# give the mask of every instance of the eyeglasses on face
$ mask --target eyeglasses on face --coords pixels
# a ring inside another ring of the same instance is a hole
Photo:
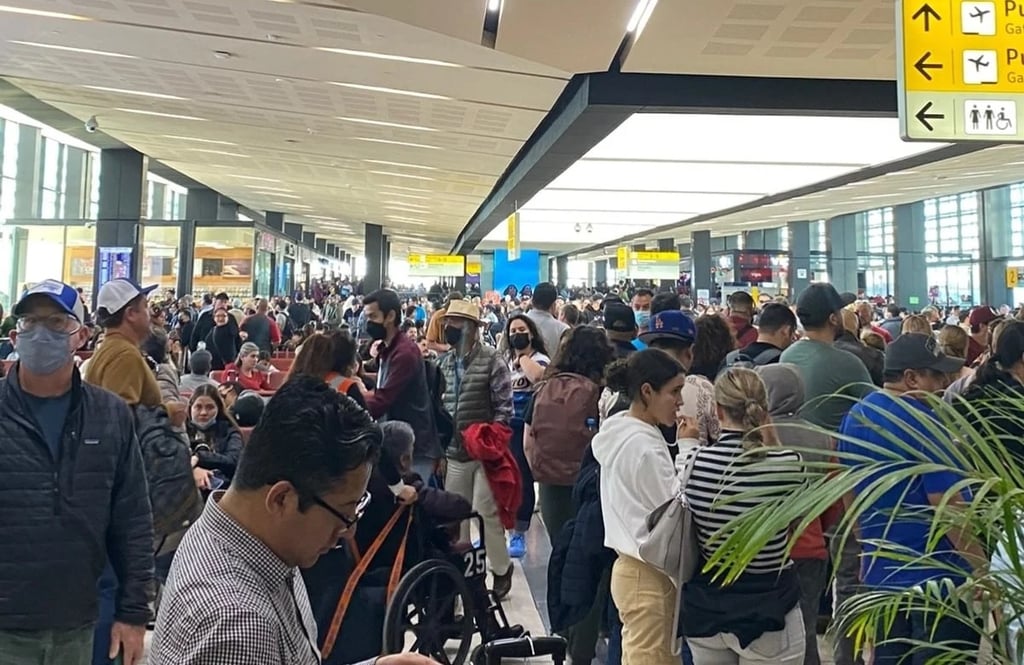
[[[363,516],[371,500],[371,495],[369,491],[365,491],[358,501],[353,512],[353,517],[350,518],[334,508],[316,494],[311,495],[313,502],[339,519],[345,526],[343,532],[351,530]]]
[[[38,316],[34,315],[28,315],[17,318],[16,330],[21,333],[32,331],[41,325],[53,332],[69,334],[76,332],[81,328],[81,324],[71,315],[64,313],[54,313],[54,314]]]

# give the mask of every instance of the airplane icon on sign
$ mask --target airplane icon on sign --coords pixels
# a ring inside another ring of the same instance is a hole
[[[984,59],[984,54],[976,58],[972,58],[968,57],[967,60],[975,65],[975,71],[978,72],[983,68],[987,68],[990,63]]]
[[[996,4],[990,0],[967,0],[961,2],[961,28],[963,34],[974,35],[996,35],[997,29]]]
[[[975,5],[974,10],[969,16],[976,19],[980,22],[983,21],[986,15],[991,13],[991,10],[985,10]]]

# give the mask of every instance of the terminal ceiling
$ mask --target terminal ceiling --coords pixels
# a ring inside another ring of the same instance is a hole
[[[480,45],[489,0],[320,0],[316,2],[251,0],[0,0],[0,75],[28,93],[81,122],[95,114],[103,132],[254,210],[277,210],[350,252],[362,250],[362,223],[381,223],[394,241],[393,251],[446,251],[552,107],[574,73],[607,71],[622,43],[638,0],[504,0],[494,48]],[[890,79],[896,69],[892,0],[661,0],[622,62],[622,72],[637,72],[865,79]],[[878,154],[814,160],[809,171],[794,153],[783,159],[790,173],[779,181],[738,188],[739,195],[756,194],[920,152],[929,146],[899,146],[894,128]],[[673,143],[682,153],[670,156],[663,174],[657,162],[618,178],[653,182],[660,177],[669,193],[687,181],[677,162],[695,161],[687,145]],[[608,152],[605,163],[579,162],[555,181],[606,189],[620,155]],[[732,191],[698,201],[677,199],[670,213],[702,213],[740,201]],[[676,220],[650,215],[644,223],[619,224],[626,235]],[[612,221],[621,208],[606,204],[591,220]],[[565,214],[546,220],[564,230],[575,226]],[[545,211],[575,204],[542,199]],[[665,153],[657,140],[643,149]],[[653,198],[638,209],[661,207]],[[763,160],[738,155],[739,163]],[[619,131],[631,131],[632,119]]]

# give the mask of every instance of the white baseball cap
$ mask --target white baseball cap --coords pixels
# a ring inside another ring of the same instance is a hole
[[[117,313],[133,300],[140,295],[148,295],[160,285],[154,285],[142,287],[132,280],[125,278],[116,278],[102,285],[97,296],[97,308],[106,310],[108,316]]]
[[[66,284],[56,280],[49,279],[40,282],[27,289],[13,309],[13,313],[17,316],[23,313],[28,299],[33,296],[46,296],[59,306],[61,310],[72,316],[81,323],[85,322],[84,306],[76,289]]]

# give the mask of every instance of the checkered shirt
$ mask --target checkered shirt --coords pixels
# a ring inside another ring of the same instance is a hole
[[[320,665],[321,659],[317,645],[317,630],[307,594],[298,569],[287,565],[262,542],[236,522],[211,498],[200,518],[187,532],[176,554],[162,599],[149,659],[150,665]]]

